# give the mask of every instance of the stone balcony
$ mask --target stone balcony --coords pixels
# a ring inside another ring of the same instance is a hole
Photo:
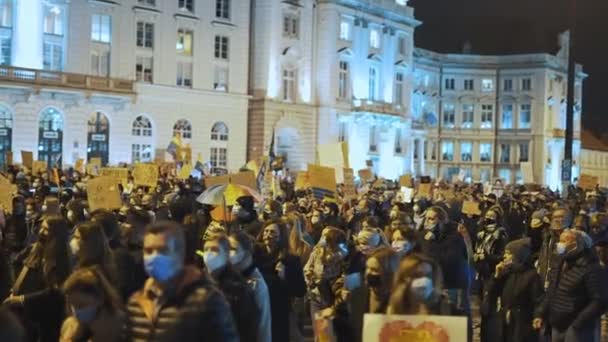
[[[129,80],[70,73],[5,66],[0,66],[0,84],[7,84],[8,83],[16,85],[31,86],[38,89],[48,87],[52,88],[82,90],[93,92],[97,92],[126,95],[135,95],[134,81]]]
[[[357,113],[366,113],[375,114],[386,115],[405,118],[408,109],[403,106],[397,105],[390,103],[379,101],[363,100],[353,100],[351,111]]]

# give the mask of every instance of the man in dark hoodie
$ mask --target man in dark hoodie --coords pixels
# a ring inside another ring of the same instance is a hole
[[[588,235],[583,232],[574,230],[567,230],[562,233],[556,246],[558,256],[554,258],[549,277],[549,285],[546,296],[536,311],[533,326],[538,329],[542,327],[544,322],[548,322],[552,329],[552,342],[599,342],[599,324],[600,318],[605,309],[607,294],[605,288],[607,284],[597,257],[592,248],[592,242]]]

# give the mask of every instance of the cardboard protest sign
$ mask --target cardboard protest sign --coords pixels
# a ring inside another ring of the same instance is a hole
[[[230,175],[220,175],[222,176],[217,176],[205,177],[204,182],[206,187],[208,188],[214,185],[223,184],[228,184],[230,179]]]
[[[9,179],[4,176],[5,175],[0,175],[0,184],[8,184],[8,185],[12,184]]]
[[[160,173],[163,175],[171,175],[175,169],[175,164],[172,162],[162,162],[159,166]]]
[[[77,159],[77,160],[74,167],[75,170],[81,173],[83,173],[85,172],[84,163],[84,159]]]
[[[178,174],[178,178],[184,180],[189,179],[190,175],[192,171],[192,168],[191,164],[187,163],[184,163],[180,169],[180,170]]]
[[[108,177],[109,177],[115,180],[116,184],[122,184],[123,186],[127,184],[128,182],[128,169],[126,168],[101,168],[99,171],[99,176]]]
[[[449,316],[403,315],[364,314],[363,335],[362,340],[368,342],[456,342],[467,341],[468,335],[466,316]]]
[[[419,197],[423,197],[429,199],[433,198],[432,197],[432,185],[429,183],[420,183],[418,189],[418,195]]]
[[[464,214],[473,215],[477,215],[477,216],[481,215],[481,211],[479,207],[479,203],[474,201],[464,201],[462,207],[462,213]]]
[[[14,194],[16,194],[18,190],[16,185],[10,183],[6,183],[2,182],[0,185],[0,206],[8,213],[12,213],[13,209],[13,198]]]
[[[32,169],[32,173],[33,175],[37,175],[43,173],[45,173],[47,170],[47,163],[44,161],[33,161]]]
[[[534,183],[533,169],[532,164],[531,162],[520,162],[520,168],[522,175],[523,178],[523,182],[526,184]]]
[[[578,186],[583,189],[586,190],[594,190],[596,186],[598,183],[598,177],[585,174],[581,174],[578,179]]]
[[[358,171],[359,178],[361,179],[361,183],[365,183],[373,179],[373,175],[370,169],[363,169]]]
[[[316,165],[308,164],[308,170],[309,180],[311,187],[321,189],[333,193],[336,191],[336,185],[335,172],[334,168],[320,166]]]
[[[456,196],[453,189],[442,189],[438,192],[447,200],[453,200]]]
[[[21,154],[22,165],[27,167],[27,168],[31,170],[33,166],[33,153],[30,151],[23,151],[22,149]]]
[[[427,184],[427,183],[431,183],[431,177],[429,176],[421,176],[420,179],[420,183]]]
[[[255,175],[253,171],[242,171],[237,173],[233,174],[230,175],[230,182],[233,184],[243,185],[255,190],[257,187],[257,180]]]
[[[314,322],[313,320],[314,327],[313,331],[315,332],[315,340],[319,342],[336,342],[337,338],[334,331],[334,325],[332,320],[329,315],[323,315],[323,311],[320,311],[315,314]]]
[[[89,180],[87,184],[87,191],[88,203],[91,210],[104,209],[112,210],[121,208],[122,203],[117,183],[115,178],[103,176],[95,178]]]
[[[318,146],[317,151],[320,165],[331,167],[338,167],[342,168],[344,167],[348,167],[348,156],[344,152],[348,147],[344,147],[344,143],[341,142],[336,144],[322,144]]]
[[[13,165],[13,155],[12,151],[6,151],[5,153],[5,157],[6,165]]]
[[[356,191],[354,177],[354,173],[353,169],[349,168],[345,168],[343,169],[344,181],[344,196],[349,197],[356,197]]]
[[[158,166],[154,164],[143,164],[139,163],[135,165],[133,171],[134,183],[137,185],[152,187],[156,187],[158,180]]]
[[[308,188],[310,188],[309,176],[307,171],[300,171],[296,173],[295,190],[304,190]]]
[[[402,185],[401,190],[403,202],[404,203],[411,203],[414,196],[414,189],[410,187],[403,187]]]
[[[407,174],[406,175],[402,175],[400,178],[399,183],[401,187],[411,187],[412,185],[412,179],[411,175]]]

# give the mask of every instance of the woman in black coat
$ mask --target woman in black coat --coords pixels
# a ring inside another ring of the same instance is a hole
[[[290,337],[289,330],[290,324],[289,320],[290,316],[292,299],[296,297],[303,297],[306,292],[303,270],[299,257],[287,253],[287,232],[285,226],[278,221],[270,221],[265,224],[265,227],[259,237],[261,245],[256,253],[255,260],[267,284],[270,297],[271,311],[272,337],[273,341],[278,342],[289,341]]]
[[[532,264],[530,239],[520,239],[508,243],[505,248],[505,257],[496,267],[495,273],[486,286],[483,305],[493,306],[485,301],[500,302],[496,330],[493,332],[494,340],[502,342],[538,342],[538,336],[532,325],[534,310],[543,298],[542,281]]]

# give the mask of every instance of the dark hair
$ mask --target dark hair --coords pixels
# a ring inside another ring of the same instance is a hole
[[[76,264],[76,269],[93,266],[99,266],[104,272],[106,277],[112,281],[116,280],[115,272],[116,272],[111,252],[101,225],[96,222],[88,221],[77,226],[76,229],[80,234],[81,247],[78,252]]]
[[[233,232],[228,236],[236,240],[244,251],[252,255],[254,254],[255,245],[255,241],[254,240],[250,235],[243,231],[239,231],[237,232]]]
[[[100,269],[96,267],[88,267],[74,271],[66,281],[63,286],[63,292],[67,295],[77,292],[86,294],[96,298],[100,298],[103,299],[103,306],[112,313],[115,313],[123,310],[123,305],[120,296],[115,288]]]
[[[211,241],[217,241],[217,242],[223,250],[228,254],[230,250],[230,246],[229,242],[228,237],[226,234],[220,233],[216,233],[218,234],[211,234],[209,238],[204,242]]]
[[[118,220],[114,214],[111,211],[103,209],[98,209],[93,211],[91,215],[91,220],[98,223],[102,226],[104,233],[109,242],[118,237],[119,229],[119,225]]]
[[[193,212],[193,206],[192,201],[185,197],[181,196],[176,199],[172,202],[171,202],[169,206],[169,210],[171,215],[171,219],[179,223],[183,223],[185,217]]]
[[[25,331],[18,318],[6,307],[2,307],[0,310],[0,341],[7,342],[20,342],[25,341]]]
[[[44,260],[43,267],[43,273],[48,285],[60,287],[70,273],[70,267],[68,251],[68,225],[65,219],[59,215],[50,215],[44,218],[48,226],[48,239],[43,246],[43,256]]]
[[[75,216],[76,222],[80,222],[85,221],[85,209],[86,207],[83,200],[75,199],[71,199],[66,206],[67,211],[71,211],[73,212]]]
[[[154,224],[148,226],[145,234],[155,234],[153,235],[161,234],[174,239],[175,243],[175,248],[178,254],[179,253],[184,259],[186,255],[186,247],[185,234],[183,228],[178,223],[170,221],[161,221]]]
[[[286,254],[288,250],[288,233],[287,228],[284,223],[280,220],[270,220],[265,222],[264,223],[263,228],[258,236],[258,241],[263,243],[264,230],[268,227],[272,225],[276,225],[278,229],[279,233],[278,246],[278,250],[279,254]]]

